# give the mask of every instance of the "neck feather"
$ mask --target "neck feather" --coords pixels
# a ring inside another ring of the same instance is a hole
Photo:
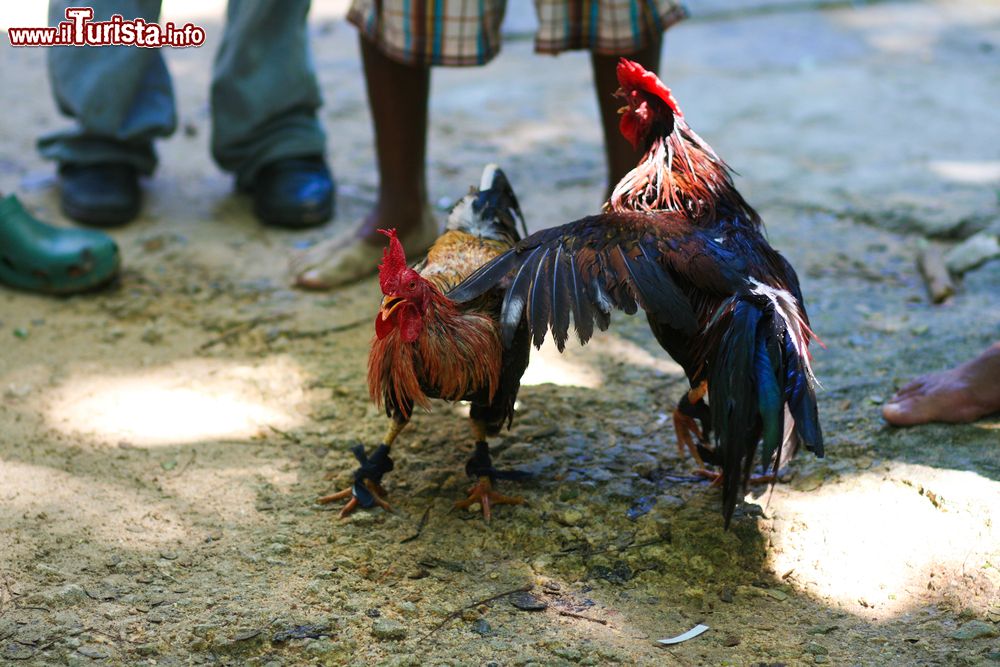
[[[683,213],[692,221],[714,219],[720,207],[728,207],[757,223],[760,219],[738,192],[733,184],[730,169],[704,140],[687,126],[683,118],[676,118],[674,130],[668,135],[655,137],[638,165],[617,184],[606,207],[615,212],[636,211],[674,211]]]

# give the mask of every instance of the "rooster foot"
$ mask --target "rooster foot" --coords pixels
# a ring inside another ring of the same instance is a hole
[[[492,505],[510,504],[514,505],[526,503],[525,498],[503,495],[493,490],[491,478],[483,475],[476,484],[471,487],[465,500],[456,501],[454,507],[458,509],[466,509],[478,503],[482,510],[485,522],[489,523],[491,519],[491,509]]]
[[[708,444],[708,431],[710,427],[710,414],[708,406],[703,399],[707,385],[703,382],[684,395],[673,412],[673,421],[677,438],[678,451],[681,457],[688,455],[694,460],[699,468],[704,467],[704,460],[698,449]]]
[[[524,498],[507,496],[493,491],[492,485],[497,479],[510,480],[518,480],[530,477],[530,473],[514,470],[500,471],[493,466],[488,443],[482,440],[475,442],[475,450],[473,455],[466,464],[466,472],[469,477],[478,478],[478,482],[469,490],[469,498],[456,502],[455,508],[467,508],[476,503],[480,504],[486,523],[491,520],[491,505],[498,504],[525,504]]]
[[[361,465],[354,473],[355,480],[352,486],[339,492],[320,497],[316,502],[320,504],[326,504],[350,498],[339,514],[340,518],[345,518],[359,507],[368,509],[377,505],[388,512],[393,509],[384,498],[387,494],[381,483],[382,476],[392,470],[394,465],[389,453],[389,446],[382,444],[369,457],[365,455],[363,444],[352,448],[352,452]]]
[[[697,445],[705,442],[702,432],[694,418],[683,414],[678,407],[673,414],[673,421],[676,432],[678,451],[682,458],[686,455],[690,455],[699,467],[705,465],[698,451]]]
[[[382,486],[366,479],[361,482],[360,489],[358,482],[340,492],[320,497],[316,502],[320,504],[328,504],[342,499],[350,498],[338,514],[341,519],[347,517],[359,507],[367,509],[376,505],[387,511],[392,511],[392,507],[384,498],[386,492]]]

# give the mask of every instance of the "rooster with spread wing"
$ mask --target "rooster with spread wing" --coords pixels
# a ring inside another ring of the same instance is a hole
[[[728,525],[741,491],[750,479],[758,447],[764,468],[776,468],[802,445],[822,457],[823,449],[808,348],[812,337],[795,270],[763,237],[760,217],[735,188],[728,167],[688,125],[669,89],[652,73],[624,58],[618,67],[619,94],[625,101],[619,126],[624,137],[645,153],[639,163],[616,187],[602,214],[536,232],[480,269],[447,295],[453,303],[464,304],[501,288],[504,292],[499,317],[503,345],[520,345],[525,327],[537,347],[550,329],[560,351],[567,341],[571,315],[580,343],[588,342],[595,327],[607,329],[613,308],[632,314],[643,308],[658,343],[683,367],[691,386],[674,413],[679,449],[685,445],[700,466],[703,461],[722,467],[723,515]]]
[[[494,469],[486,439],[511,423],[520,381],[529,361],[530,345],[526,326],[515,326],[504,346],[498,322],[502,297],[497,290],[483,290],[482,295],[459,304],[443,296],[476,269],[510,249],[520,238],[516,222],[524,224],[518,202],[502,170],[491,164],[484,170],[479,191],[474,189],[455,206],[450,215],[447,228],[430,249],[425,261],[412,269],[407,266],[404,250],[394,231],[383,231],[390,240],[379,269],[380,285],[384,296],[376,320],[368,367],[368,383],[372,399],[384,408],[391,422],[381,445],[368,457],[360,445],[353,452],[361,464],[351,488],[319,499],[319,503],[348,500],[340,514],[344,517],[359,506],[389,508],[380,479],[394,467],[389,448],[410,420],[415,406],[429,407],[431,398],[469,402],[474,451],[466,466],[466,473],[478,480],[465,500],[456,503],[457,508],[480,504],[485,520],[490,520],[492,504],[521,504],[524,499],[502,495],[492,488],[497,479],[518,479],[523,473]]]

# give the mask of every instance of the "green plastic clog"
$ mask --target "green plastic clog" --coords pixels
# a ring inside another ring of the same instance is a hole
[[[54,227],[39,221],[26,211],[14,194],[0,200],[0,284],[25,290],[50,294],[69,294],[91,290],[108,282],[116,276],[119,268],[120,257],[117,245],[111,237],[101,231]]]

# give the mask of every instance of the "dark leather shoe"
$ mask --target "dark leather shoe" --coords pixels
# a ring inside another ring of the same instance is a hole
[[[280,159],[261,167],[253,182],[254,212],[263,223],[286,228],[305,228],[319,225],[332,218],[334,206],[334,183],[330,172],[323,158],[315,155],[314,157]]]
[[[85,164],[65,163],[58,168],[61,191],[61,206],[65,215],[80,223],[100,227],[110,227],[122,225],[134,219],[138,214],[141,202],[141,194],[136,169],[130,165],[119,163]]]

